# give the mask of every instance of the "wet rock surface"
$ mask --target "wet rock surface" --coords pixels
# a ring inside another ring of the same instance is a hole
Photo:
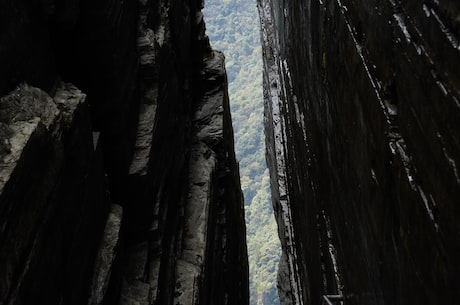
[[[286,304],[319,304],[323,295],[340,294],[346,297],[344,304],[436,304],[457,302],[460,246],[460,228],[456,220],[459,216],[460,184],[458,169],[460,158],[460,101],[458,25],[459,6],[452,1],[305,1],[259,0],[259,9],[262,25],[262,41],[264,45],[267,157],[270,166],[273,197],[285,259],[280,272],[281,300]]]
[[[74,0],[62,2],[21,0],[0,2],[0,66],[0,117],[0,304],[248,304],[248,268],[245,239],[244,212],[237,165],[233,149],[233,139],[223,55],[210,49],[201,12],[203,1],[84,1]]]

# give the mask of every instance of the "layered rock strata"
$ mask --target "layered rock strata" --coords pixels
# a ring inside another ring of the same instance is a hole
[[[460,247],[459,207],[460,183],[458,168],[460,161],[460,69],[459,26],[460,6],[453,1],[307,1],[259,0],[265,68],[264,80],[267,151],[275,209],[283,245],[283,257],[280,266],[280,296],[283,304],[319,304],[334,295],[344,298],[343,304],[440,304],[457,302]]]
[[[0,304],[246,304],[248,300],[248,276],[243,204],[235,155],[223,55],[210,50],[201,13],[202,1],[63,1],[22,1],[0,2],[0,65],[0,123]]]

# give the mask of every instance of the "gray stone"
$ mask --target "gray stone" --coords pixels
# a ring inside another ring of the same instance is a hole
[[[109,213],[105,228],[103,237],[96,260],[95,270],[93,274],[93,278],[91,288],[91,296],[88,304],[93,305],[98,305],[103,303],[108,287],[111,275],[113,265],[117,255],[119,244],[120,233],[123,211],[121,206],[112,204],[110,213]]]

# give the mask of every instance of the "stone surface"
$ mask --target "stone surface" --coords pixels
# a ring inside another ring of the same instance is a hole
[[[121,206],[113,204],[111,207],[105,227],[101,245],[99,247],[99,251],[96,259],[95,268],[91,285],[91,288],[89,304],[94,305],[102,304],[108,288],[112,271],[112,268],[117,257],[118,247],[122,245],[119,244],[122,218],[123,211]]]
[[[201,12],[203,1],[104,0],[95,2],[84,0],[53,1],[8,0],[0,2],[0,101],[0,154],[1,160],[0,189],[0,304],[172,304],[181,293],[196,304],[246,304],[248,300],[248,278],[243,204],[234,152],[223,55],[210,49]]]
[[[460,117],[459,47],[458,6],[454,1],[305,1],[259,0],[265,68],[265,81],[267,157],[271,170],[272,191],[285,260],[280,274],[281,300],[286,304],[319,304],[323,294],[343,294],[346,298],[344,304],[437,304],[457,302],[460,246],[459,208],[460,186],[457,167],[460,161],[459,121]]]
[[[176,266],[176,279],[174,304],[237,304],[249,302],[249,279],[245,236],[243,231],[244,225],[243,196],[240,189],[238,172],[230,169],[238,168],[235,160],[232,129],[228,127],[231,122],[223,53],[214,51],[204,61],[200,85],[203,95],[196,103],[192,127],[195,134],[193,141],[189,166],[188,192],[184,208],[184,221],[178,262]],[[227,266],[232,266],[233,270],[229,270]]]
[[[3,139],[10,143],[10,150],[1,158],[0,211],[1,234],[0,239],[0,304],[25,304],[47,302],[58,302],[63,299],[68,300],[68,304],[80,304],[86,300],[88,286],[86,282],[91,274],[90,266],[96,252],[101,224],[96,221],[106,210],[103,175],[100,151],[93,150],[89,109],[83,93],[73,86],[60,83],[53,100],[49,95],[38,88],[22,85],[9,94],[0,99],[2,105],[9,105],[12,100],[15,107],[9,108],[10,120],[1,121],[10,128],[9,137]]]

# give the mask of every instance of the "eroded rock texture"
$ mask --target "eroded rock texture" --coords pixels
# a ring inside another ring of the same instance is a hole
[[[280,294],[283,304],[320,304],[324,295],[344,295],[344,304],[431,304],[458,303],[460,242],[460,174],[460,68],[459,25],[460,7],[456,1],[355,1],[347,0],[305,1],[259,0],[264,48],[267,152],[271,175],[273,198],[283,246],[283,255],[280,267]]]
[[[0,1],[0,218],[0,304],[248,304],[248,272],[242,195],[234,152],[223,55],[210,49],[201,12],[203,1],[78,1]]]

